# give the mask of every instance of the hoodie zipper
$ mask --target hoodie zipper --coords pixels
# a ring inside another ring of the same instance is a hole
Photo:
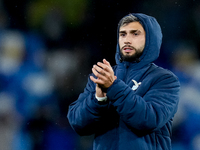
[[[127,83],[127,78],[129,70],[130,64],[131,63],[126,63],[124,64],[126,69],[124,78],[124,82]]]

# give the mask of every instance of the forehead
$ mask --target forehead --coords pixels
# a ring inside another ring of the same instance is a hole
[[[126,31],[129,30],[127,31],[132,30],[140,30],[138,31],[144,32],[144,29],[142,25],[138,22],[133,22],[126,24],[120,27],[119,31]]]

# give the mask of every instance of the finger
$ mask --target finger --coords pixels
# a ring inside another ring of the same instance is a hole
[[[97,76],[99,74],[95,68],[93,66],[92,71],[95,76]]]
[[[113,71],[112,67],[109,62],[105,59],[103,59],[103,63],[111,70],[109,71]]]
[[[92,76],[90,76],[90,79],[95,83],[99,85],[104,83],[103,82],[103,81],[98,78],[97,79]]]
[[[96,65],[94,65],[93,68],[99,73],[105,76],[107,73],[106,69],[100,67]],[[99,64],[99,63],[98,62],[98,64]]]
[[[95,83],[97,83],[97,79],[92,76],[90,76],[90,79]]]
[[[99,71],[94,68],[92,68],[92,71],[94,75],[98,78],[102,80],[106,80],[106,78],[105,75],[106,77],[105,73],[103,74],[104,73],[99,73]],[[99,68],[98,66],[97,68]]]
[[[103,63],[99,62],[97,64],[101,68],[99,71],[101,71],[102,74],[104,74],[105,73],[105,75],[108,75],[108,73],[110,73],[113,72],[113,70],[111,66],[109,66]],[[101,69],[103,69],[101,70]]]
[[[90,76],[90,79],[94,82],[97,80],[92,76]]]
[[[90,78],[95,84],[97,80],[97,79],[92,76],[90,76]]]
[[[108,66],[101,62],[98,62],[97,65],[104,70],[108,70]]]
[[[105,59],[103,59],[103,63],[109,66],[110,67],[111,67],[110,63]]]

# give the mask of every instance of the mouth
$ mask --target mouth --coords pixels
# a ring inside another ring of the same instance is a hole
[[[127,47],[126,45],[123,49],[124,52],[129,53],[127,52],[131,52],[135,49],[129,46]]]

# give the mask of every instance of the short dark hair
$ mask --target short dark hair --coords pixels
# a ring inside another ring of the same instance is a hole
[[[140,22],[140,20],[135,16],[131,14],[128,15],[121,19],[118,25],[119,28],[124,25],[126,25],[132,22]]]

